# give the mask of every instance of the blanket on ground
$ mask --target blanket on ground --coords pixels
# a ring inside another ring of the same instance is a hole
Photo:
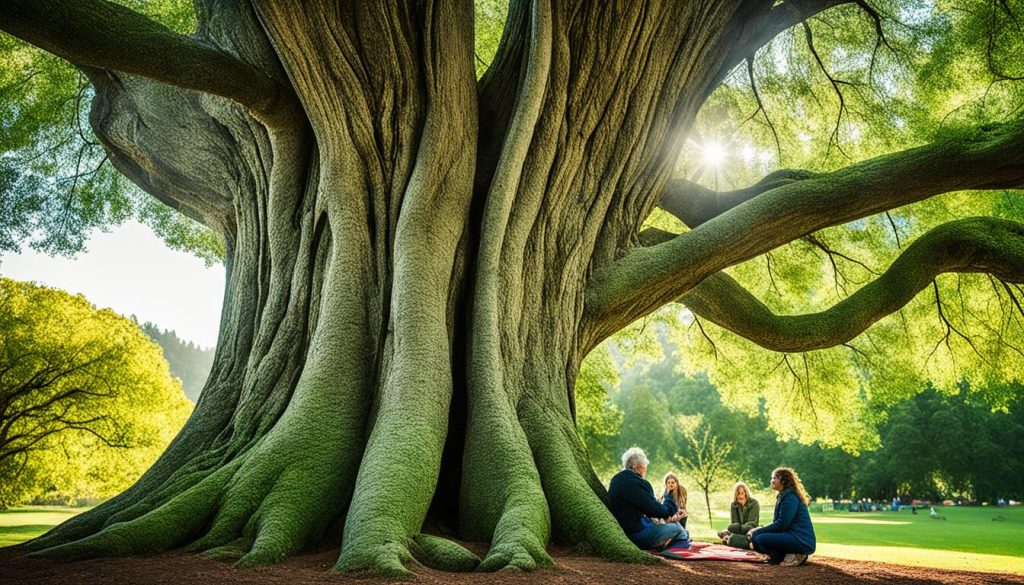
[[[759,562],[764,558],[754,551],[735,548],[724,545],[694,541],[690,543],[689,547],[681,546],[671,546],[663,551],[654,551],[657,555],[676,560],[711,560],[734,561]]]

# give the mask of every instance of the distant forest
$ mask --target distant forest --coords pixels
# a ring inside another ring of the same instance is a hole
[[[153,323],[147,322],[140,325],[144,332],[158,344],[163,350],[164,356],[168,363],[172,375],[181,379],[184,392],[191,401],[196,402],[211,370],[215,350],[211,348],[203,348],[191,342],[186,342],[178,337],[174,330],[162,330]]]

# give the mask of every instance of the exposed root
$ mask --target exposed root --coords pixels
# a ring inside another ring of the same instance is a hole
[[[218,511],[205,535],[187,548],[192,551],[206,551],[223,558],[235,552],[227,547],[238,548],[240,542],[247,544],[242,550],[237,564],[242,568],[276,563],[319,541],[329,525],[347,501],[353,481],[354,455],[349,451],[338,449],[316,449],[307,444],[309,436],[286,427],[283,431],[271,434],[243,459],[244,463],[227,487]]]
[[[415,560],[407,545],[394,542],[386,542],[382,544],[361,548],[357,550],[349,549],[341,555],[333,570],[340,572],[366,574],[379,577],[390,578],[414,578],[414,573],[405,567]]]
[[[544,490],[550,506],[553,522],[557,529],[556,537],[592,552],[609,561],[637,563],[657,563],[658,559],[636,547],[626,536],[603,502],[598,497],[583,474],[584,466],[589,466],[589,462],[569,419],[558,415],[558,410],[541,408],[526,404],[522,409],[523,427],[531,446]]]
[[[554,562],[537,536],[524,525],[516,521],[516,513],[503,516],[495,535],[493,543],[485,558],[477,569],[481,571],[531,571],[539,567],[554,567]]]
[[[164,551],[180,545],[200,533],[215,511],[220,494],[236,466],[227,466],[151,512],[131,521],[114,524],[93,535],[76,541],[35,552],[32,555],[56,560],[69,561],[100,557],[126,556]]]
[[[460,519],[463,533],[472,538],[490,538],[493,545],[477,570],[483,571],[512,570],[531,570],[539,566],[553,566],[553,562],[544,549],[550,537],[551,521],[548,505],[525,435],[508,402],[495,399],[485,408],[479,408],[470,416],[460,499]]]
[[[436,569],[455,572],[466,572],[474,570],[481,562],[475,554],[463,547],[449,540],[435,536],[424,534],[419,534],[414,537],[409,549],[415,559],[424,565]]]
[[[212,560],[223,561],[236,561],[244,556],[251,549],[252,543],[252,539],[241,538],[231,543],[213,548],[209,549],[202,553],[203,556]]]

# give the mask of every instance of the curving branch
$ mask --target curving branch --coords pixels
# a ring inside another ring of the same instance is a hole
[[[765,192],[790,183],[816,176],[813,172],[795,169],[781,169],[768,174],[752,186],[728,192],[719,192],[684,178],[676,179],[669,182],[659,201],[659,207],[677,218],[692,229],[740,204]]]
[[[6,0],[0,13],[0,29],[78,65],[138,75],[179,87],[218,95],[242,104],[260,118],[270,118],[283,103],[290,103],[290,93],[267,74],[228,53],[195,38],[179,34],[143,15],[107,0]]]
[[[906,249],[881,276],[842,301],[822,312],[800,315],[777,315],[731,277],[723,272],[713,274],[678,300],[699,316],[708,320],[767,349],[782,352],[802,352],[827,348],[847,343],[879,320],[903,307],[943,273],[987,273],[1004,282],[1024,282],[1024,225],[1013,221],[988,217],[975,217],[946,223],[927,232]]]
[[[596,342],[634,320],[681,296],[712,274],[821,229],[854,220],[951,191],[979,189],[1010,189],[1024,187],[1024,119],[940,138],[930,144],[866,160],[832,172],[789,183],[761,193],[699,225],[691,231],[655,246],[637,249],[594,275],[588,288],[586,310]]]

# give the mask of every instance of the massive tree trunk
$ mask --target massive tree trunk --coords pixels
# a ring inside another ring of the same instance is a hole
[[[659,201],[684,138],[704,100],[732,67],[781,30],[837,2],[801,2],[798,14],[758,1],[572,3],[555,0],[513,1],[499,53],[482,81],[474,77],[472,7],[469,2],[303,2],[285,10],[280,2],[198,2],[199,31],[182,38],[98,0],[63,8],[83,27],[84,45],[54,39],[39,2],[17,1],[2,28],[67,58],[89,73],[96,90],[91,122],[118,168],[151,194],[224,233],[229,245],[227,289],[214,369],[193,415],[161,459],[128,491],[25,546],[44,555],[62,559],[153,552],[183,546],[252,565],[273,562],[326,540],[342,545],[337,568],[406,575],[411,560],[449,569],[472,569],[479,561],[466,550],[422,531],[492,542],[483,569],[528,568],[552,563],[544,550],[551,537],[592,550],[608,559],[651,560],[628,541],[603,504],[606,497],[575,431],[573,389],[580,362],[597,343],[621,326],[694,287],[707,275],[760,252],[742,241],[720,260],[686,268],[690,281],[643,268],[638,228]],[[639,302],[633,281],[660,276],[653,302]],[[133,55],[104,49],[130,33],[137,36]],[[708,251],[682,242],[665,255],[700,258]],[[93,30],[82,10],[94,10],[103,27]]]

